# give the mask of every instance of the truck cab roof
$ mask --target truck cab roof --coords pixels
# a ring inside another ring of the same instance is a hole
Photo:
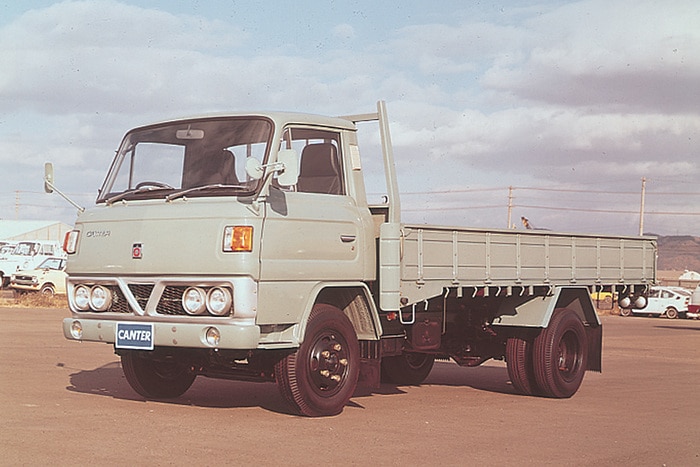
[[[180,121],[187,121],[197,119],[240,117],[258,117],[266,118],[274,122],[275,127],[281,127],[291,123],[298,124],[303,124],[318,125],[351,130],[355,130],[355,125],[351,120],[341,117],[332,117],[307,113],[272,111],[245,111],[243,112],[216,112],[186,116],[169,119],[137,127],[136,129]]]

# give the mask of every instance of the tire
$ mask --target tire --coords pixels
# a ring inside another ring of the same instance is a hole
[[[275,378],[280,392],[297,413],[310,417],[335,415],[341,412],[354,393],[359,376],[360,355],[358,339],[351,322],[338,308],[325,304],[316,304],[308,320],[304,340],[297,351],[284,357],[275,364]]]
[[[382,382],[391,383],[399,385],[417,385],[423,382],[429,376],[434,364],[434,355],[415,353],[404,353],[400,355],[383,358],[381,364],[381,378]]]
[[[525,395],[535,395],[540,393],[535,376],[532,355],[533,341],[517,337],[509,337],[506,346],[506,359],[508,374],[514,389],[519,393]]]
[[[665,310],[665,314],[667,318],[672,319],[677,319],[679,315],[678,311],[673,307],[669,307]]]
[[[196,378],[196,374],[191,371],[189,365],[172,355],[166,355],[161,358],[155,358],[151,352],[132,350],[123,350],[121,354],[121,362],[123,371],[127,381],[136,392],[145,398],[164,399],[179,397],[189,389]]]
[[[620,311],[620,316],[627,317],[631,316],[632,314],[632,310],[629,308],[621,308]]]
[[[588,345],[584,325],[575,312],[569,309],[564,308],[556,310],[547,328],[543,329],[534,342],[533,355],[533,363],[537,384],[543,395],[547,397],[560,398],[568,398],[575,394],[580,386],[587,367]]]
[[[40,292],[43,296],[52,297],[55,295],[55,289],[53,285],[51,284],[47,284],[43,285],[40,291]]]

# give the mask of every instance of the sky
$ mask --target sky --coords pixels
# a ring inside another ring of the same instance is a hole
[[[472,1],[362,0],[289,2],[228,0],[147,0],[29,1],[0,0],[0,219],[75,221],[76,209],[56,195],[42,193],[43,163],[53,161],[57,186],[83,206],[91,207],[122,136],[132,127],[174,117],[222,111],[283,110],[334,115],[374,112],[378,100],[387,101],[404,222],[492,228],[523,228],[521,216],[537,229],[636,236],[641,231],[662,235],[700,235],[700,3],[695,0]],[[360,124],[360,143],[370,200],[379,200],[384,188],[376,125]]]

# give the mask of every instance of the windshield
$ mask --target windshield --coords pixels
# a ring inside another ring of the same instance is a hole
[[[126,135],[115,157],[97,201],[113,202],[117,200],[161,198],[187,189],[187,196],[206,196],[251,193],[257,188],[258,180],[252,180],[245,174],[246,157],[254,157],[261,161],[265,160],[272,135],[272,122],[260,117],[228,117],[173,122],[136,129]]]
[[[37,269],[44,269],[63,270],[65,267],[65,259],[57,258],[49,258],[40,264]]]

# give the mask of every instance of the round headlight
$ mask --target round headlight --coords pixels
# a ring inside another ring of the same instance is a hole
[[[111,305],[112,299],[111,292],[107,288],[98,285],[93,287],[90,292],[90,306],[96,311],[104,311],[108,309]]]
[[[85,311],[89,309],[90,291],[87,286],[81,285],[74,289],[73,296],[74,305],[77,309],[81,311]]]
[[[206,297],[205,293],[202,289],[194,287],[190,287],[184,291],[182,298],[182,305],[184,310],[191,315],[198,315],[204,313],[206,310]]]
[[[217,316],[223,316],[229,313],[232,301],[231,294],[228,289],[219,287],[214,287],[207,293],[207,307],[210,313]]]

